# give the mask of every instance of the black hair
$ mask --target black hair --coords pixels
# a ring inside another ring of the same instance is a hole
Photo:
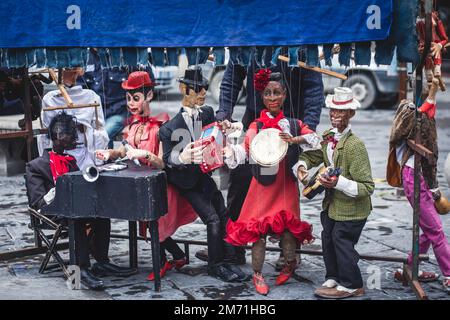
[[[66,112],[62,111],[52,118],[48,128],[48,135],[49,139],[54,140],[58,139],[58,133],[64,133],[71,134],[75,136],[77,135],[77,122],[75,117],[66,113]]]
[[[145,99],[148,93],[153,91],[153,87],[140,87],[142,88],[133,89],[126,91],[128,92],[132,95],[134,95],[136,93],[143,93]]]
[[[279,82],[283,89],[284,90],[286,90],[286,86],[281,73],[279,72],[272,72],[269,76],[269,81],[274,81]]]

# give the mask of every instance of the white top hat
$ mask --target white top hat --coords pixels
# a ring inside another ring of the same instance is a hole
[[[329,108],[344,110],[355,110],[361,107],[360,102],[353,97],[353,93],[351,89],[346,87],[338,87],[334,89],[334,94],[328,94],[325,101],[326,107]]]

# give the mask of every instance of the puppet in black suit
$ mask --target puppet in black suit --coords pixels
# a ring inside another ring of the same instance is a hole
[[[203,147],[193,147],[193,142],[201,137],[201,128],[216,121],[213,109],[208,106],[197,106],[204,100],[208,86],[208,82],[202,75],[201,69],[199,67],[192,69],[187,69],[184,77],[180,79],[180,90],[183,95],[182,108],[172,119],[161,126],[159,133],[163,146],[163,159],[166,165],[168,181],[178,187],[181,193],[191,204],[207,227],[208,257],[208,273],[213,276],[226,281],[242,281],[248,277],[236,266],[224,262],[224,256],[234,255],[234,248],[224,242],[225,230],[227,219],[227,211],[222,194],[209,174],[202,173],[198,165],[202,160]],[[233,125],[228,121],[221,122],[222,129],[233,129]]]
[[[77,129],[75,118],[63,112],[54,117],[51,122],[49,128],[49,137],[53,143],[53,149],[45,151],[42,156],[33,160],[26,165],[26,185],[29,204],[33,209],[38,210],[52,202],[55,196],[55,190],[56,180],[59,176],[69,172],[78,170],[75,158],[64,153],[65,150],[69,150],[76,147]],[[109,262],[108,255],[110,236],[110,219],[96,218],[98,219],[85,219],[91,228],[92,238],[92,254],[97,262],[92,269],[93,274],[89,271],[90,263],[88,245],[88,236],[81,238],[81,243],[76,244],[80,251],[80,259],[79,264],[81,271],[81,282],[87,287],[91,289],[98,290],[103,289],[103,282],[94,276],[94,274],[99,276],[106,275],[126,276],[134,272],[114,265]],[[53,216],[49,216],[49,218],[63,224],[67,223],[64,219]]]

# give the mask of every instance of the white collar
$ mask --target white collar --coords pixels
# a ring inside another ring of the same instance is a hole
[[[193,108],[184,106],[182,106],[183,109],[183,113],[187,113],[190,117],[193,116],[197,116],[199,112],[201,113],[202,111],[200,106],[196,105]]]
[[[332,131],[334,134],[334,138],[338,141],[344,136],[351,130],[351,125],[349,124],[344,130],[342,133],[338,132],[338,129],[336,128],[331,129],[331,133]]]

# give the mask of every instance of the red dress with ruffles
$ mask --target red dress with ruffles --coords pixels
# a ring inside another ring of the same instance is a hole
[[[309,223],[300,220],[299,190],[297,181],[292,176],[289,172],[290,168],[286,168],[287,162],[286,156],[279,164],[279,169],[275,180],[272,184],[265,186],[261,184],[253,177],[239,217],[235,222],[229,220],[226,230],[227,234],[225,240],[232,245],[239,246],[258,241],[262,235],[273,234],[279,236],[286,230],[289,230],[302,244],[304,240],[310,241],[313,239],[312,232],[312,227]],[[281,112],[277,118],[268,120],[268,122],[263,114],[266,110],[261,113],[261,117],[254,122],[250,126],[245,138],[245,149],[248,154],[250,144],[257,131],[256,121],[264,122],[264,124],[261,130],[268,128],[279,128],[276,122],[284,117]],[[300,134],[307,134],[313,132],[299,120]]]
[[[191,223],[196,220],[197,214],[188,201],[184,197],[180,196],[178,191],[173,185],[168,184],[167,194],[168,202],[168,212],[158,220],[159,240],[161,242],[175,233],[178,228],[184,225]],[[149,151],[158,156],[160,142],[158,136],[158,132],[161,125],[170,118],[165,112],[155,117],[149,118],[141,118],[133,122],[129,125],[124,133],[127,141],[132,147]],[[145,126],[138,146],[135,142],[135,137],[140,124],[144,123]],[[147,233],[147,223],[140,222],[139,231],[141,236],[146,237]],[[151,165],[146,159],[139,159],[142,164]]]

